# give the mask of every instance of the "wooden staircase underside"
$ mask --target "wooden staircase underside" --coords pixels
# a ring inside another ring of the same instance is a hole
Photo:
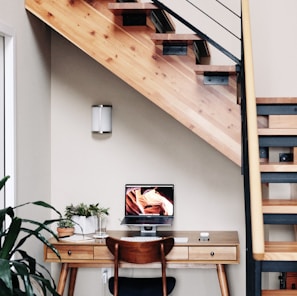
[[[71,0],[26,0],[25,8],[79,48],[158,106],[200,137],[235,163],[241,166],[241,121],[240,108],[237,102],[237,90],[236,75],[232,76],[228,86],[216,85],[203,85],[203,75],[197,75],[194,56],[191,52],[186,56],[162,56],[162,49],[150,37],[156,32],[150,22],[147,26],[135,27],[121,27],[121,16],[116,16],[107,8],[109,0],[95,1]]]

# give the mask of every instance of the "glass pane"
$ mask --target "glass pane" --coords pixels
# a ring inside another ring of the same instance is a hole
[[[1,180],[4,175],[4,37],[0,35],[0,176]],[[3,208],[4,204],[4,193],[2,190],[0,193],[0,208]]]

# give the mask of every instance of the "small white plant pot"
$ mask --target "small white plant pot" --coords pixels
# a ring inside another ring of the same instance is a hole
[[[75,222],[79,224],[80,225],[75,224],[75,233],[78,234],[88,234],[95,233],[95,232],[97,228],[97,217],[95,216],[86,217],[84,216],[73,216],[72,219]]]

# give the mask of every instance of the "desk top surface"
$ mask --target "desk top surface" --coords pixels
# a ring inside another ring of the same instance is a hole
[[[216,246],[217,245],[222,245],[226,246],[231,245],[239,245],[238,232],[236,231],[158,231],[156,236],[163,237],[169,237],[171,236],[175,238],[188,238],[187,242],[176,242],[175,245],[199,246],[208,245]],[[105,239],[95,239],[83,241],[73,242],[65,240],[61,240],[58,242],[52,238],[49,242],[54,243],[63,244],[76,244],[101,245],[105,245]],[[140,236],[140,231],[108,231],[108,235],[120,239],[121,237],[134,236]],[[203,240],[199,239],[201,232],[209,232],[209,239]],[[85,237],[91,237],[94,235],[90,234]]]

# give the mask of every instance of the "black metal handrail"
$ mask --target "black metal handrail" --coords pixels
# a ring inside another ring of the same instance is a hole
[[[221,1],[217,0],[215,1],[218,3],[226,9],[237,17],[241,19],[241,16],[239,15],[234,11],[223,3]]]
[[[171,9],[159,0],[152,0],[156,5],[167,12],[198,35],[200,37],[216,48],[241,67],[241,60],[238,58],[232,53],[212,38],[211,38],[205,33],[200,30],[194,26],[189,22],[182,17],[176,12]],[[190,1],[186,0],[189,4],[191,4],[194,8],[198,10],[222,28],[228,33],[230,34],[240,41],[241,41],[241,37],[237,36],[227,28],[224,26],[214,18],[201,9],[196,5]],[[221,5],[227,10],[231,12],[237,17],[241,18],[241,17],[224,4],[217,0],[217,2]]]
[[[212,21],[222,28],[227,32],[233,36],[240,41],[241,41],[241,37],[238,36],[230,30],[225,26],[222,24],[209,14],[204,11],[204,10],[200,8],[195,4],[192,1],[188,0],[184,0],[187,2],[191,5],[197,10],[199,11],[206,16]],[[234,14],[235,16],[240,18],[240,16],[239,16],[229,8],[227,8],[224,4],[219,1],[216,1],[226,9]]]

